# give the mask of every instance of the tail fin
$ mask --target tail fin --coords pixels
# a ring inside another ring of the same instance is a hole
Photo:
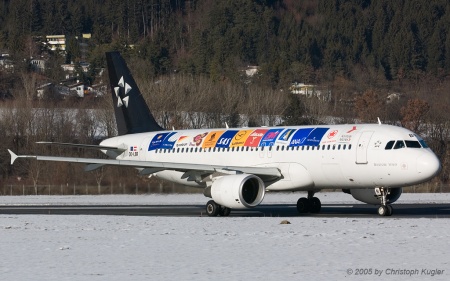
[[[116,121],[119,135],[156,131],[164,130],[158,124],[151,113],[126,64],[119,52],[107,52],[106,55],[109,76],[112,96],[115,112]]]

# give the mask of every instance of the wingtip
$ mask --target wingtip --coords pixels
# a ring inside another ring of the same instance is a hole
[[[8,150],[9,154],[10,152],[11,158],[11,165],[13,165],[13,164],[18,157],[18,155],[17,155],[9,149]]]

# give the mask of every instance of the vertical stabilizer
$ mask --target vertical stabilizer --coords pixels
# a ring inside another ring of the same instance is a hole
[[[110,84],[117,126],[119,135],[156,131],[164,130],[158,124],[151,113],[126,64],[119,52],[107,52],[106,55]]]

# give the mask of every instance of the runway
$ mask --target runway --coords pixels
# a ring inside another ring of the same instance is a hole
[[[17,205],[9,206],[5,205],[0,207],[0,215],[15,214],[48,215],[104,215],[127,216],[156,216],[179,217],[199,217],[206,216],[204,205],[103,205],[99,206],[87,205]],[[317,214],[298,214],[294,204],[263,204],[252,209],[242,210],[232,210],[230,217],[306,217],[333,218],[337,217],[358,218],[364,217],[371,218],[378,217],[376,206],[364,204],[323,204],[321,213]],[[394,210],[393,216],[387,218],[450,218],[450,203],[442,204],[393,204]]]

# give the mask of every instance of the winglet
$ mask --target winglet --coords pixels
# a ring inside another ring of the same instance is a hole
[[[19,156],[18,157],[15,153],[8,149],[9,154],[10,152],[11,158],[11,164],[12,166],[15,161]]]

